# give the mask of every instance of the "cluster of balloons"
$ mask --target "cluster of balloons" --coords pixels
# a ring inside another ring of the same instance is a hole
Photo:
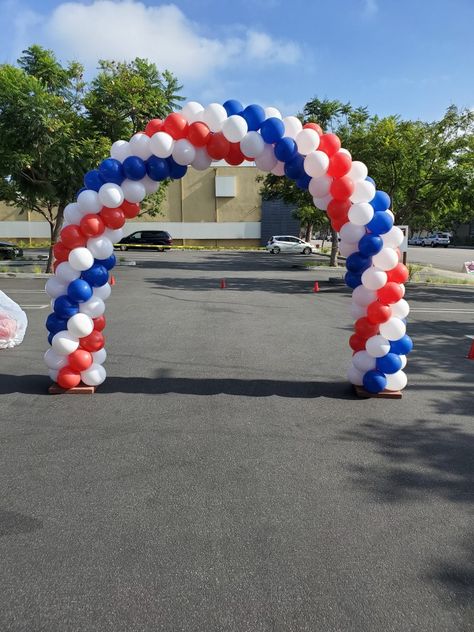
[[[404,331],[408,305],[403,298],[408,271],[399,260],[403,234],[394,224],[389,195],[376,189],[364,163],[354,161],[335,134],[325,133],[317,123],[304,124],[295,116],[283,117],[276,108],[252,104],[245,107],[235,99],[222,104],[212,103],[205,107],[194,101],[188,102],[180,112],[171,113],[164,120],[153,119],[128,141],[119,140],[112,144],[110,157],[84,176],[84,187],[64,212],[65,220],[58,243],[54,245],[55,275],[45,284],[54,309],[46,321],[51,347],[44,356],[51,378],[66,389],[79,384],[99,385],[105,378],[104,320],[105,301],[110,294],[109,273],[115,263],[113,244],[122,238],[124,221],[139,214],[139,204],[147,194],[156,192],[162,180],[183,178],[189,166],[204,171],[216,160],[224,160],[231,165],[238,165],[247,160],[253,161],[260,170],[293,179],[301,189],[309,190],[317,207],[327,211],[333,227],[341,236],[340,252],[347,257],[346,283],[353,289],[352,315],[356,318],[355,331],[349,342],[355,354],[347,376],[352,383],[362,385],[371,392],[402,389],[406,383],[404,369],[412,343]]]

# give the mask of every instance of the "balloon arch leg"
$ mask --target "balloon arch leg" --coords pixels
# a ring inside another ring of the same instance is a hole
[[[153,119],[128,141],[119,139],[111,146],[110,157],[84,176],[85,187],[78,192],[77,199],[66,207],[59,241],[53,246],[55,275],[46,282],[46,291],[52,300],[53,311],[46,320],[49,347],[44,357],[51,379],[64,389],[72,389],[82,384],[94,387],[105,381],[105,302],[111,292],[108,275],[115,264],[113,246],[122,236],[125,221],[138,215],[140,202],[167,178],[180,179],[190,166],[198,170],[206,170],[215,159],[235,166],[252,159],[260,170],[294,180],[299,188],[309,190],[317,207],[327,211],[332,226],[340,235],[340,253],[347,258],[345,281],[352,290],[351,316],[355,319],[354,332],[348,341],[353,353],[347,375],[349,381],[373,394],[404,389],[407,379],[403,370],[413,341],[406,335],[406,318],[410,309],[404,298],[408,270],[400,261],[401,230],[395,226],[389,196],[376,188],[363,162],[354,161],[335,134],[324,133],[317,123],[302,124],[295,116],[282,117],[277,109],[254,104],[244,107],[234,99],[222,104],[213,103],[205,107],[196,102],[188,102],[180,112],[170,114],[165,120]]]

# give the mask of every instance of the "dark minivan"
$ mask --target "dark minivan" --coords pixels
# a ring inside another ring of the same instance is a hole
[[[114,247],[122,251],[134,248],[145,250],[156,249],[162,251],[172,248],[172,239],[169,233],[165,231],[151,230],[141,230],[133,233],[121,239]]]

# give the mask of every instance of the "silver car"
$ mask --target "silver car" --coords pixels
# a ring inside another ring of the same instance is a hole
[[[316,248],[313,244],[306,242],[298,237],[286,235],[287,236],[272,236],[269,240],[266,246],[267,251],[273,254],[286,253],[296,253],[308,255],[317,252]]]

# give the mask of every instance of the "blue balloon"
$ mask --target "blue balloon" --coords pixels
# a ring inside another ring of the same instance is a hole
[[[248,126],[248,131],[257,131],[265,120],[265,112],[263,108],[259,105],[255,104],[251,104],[245,108],[241,114],[246,121]]]
[[[371,393],[378,393],[382,391],[386,388],[387,380],[385,376],[381,371],[375,370],[370,370],[365,373],[363,380],[363,385],[366,390]]]
[[[92,296],[93,291],[89,283],[83,279],[79,278],[69,283],[67,290],[67,294],[71,301],[76,302],[81,302],[89,300]]]
[[[391,352],[382,357],[376,359],[376,368],[385,374],[392,374],[398,372],[402,367],[402,361],[399,355]]]
[[[131,180],[141,180],[146,174],[146,166],[144,160],[137,156],[129,156],[124,160],[123,165],[123,170],[126,177]]]
[[[374,179],[368,176],[365,179],[365,180],[371,182],[375,187],[375,183]]]
[[[281,119],[274,117],[270,117],[263,122],[261,126],[260,131],[262,137],[266,143],[271,144],[278,142],[282,138],[284,137],[285,127],[283,122]]]
[[[79,307],[77,302],[73,301],[66,295],[62,295],[55,299],[54,304],[54,311],[57,316],[62,319],[68,319],[79,312]]]
[[[293,139],[288,137],[284,137],[277,142],[275,146],[274,152],[277,159],[285,163],[293,158],[297,153],[297,147],[296,143]]]
[[[84,280],[92,287],[99,287],[105,285],[108,281],[108,270],[104,266],[100,264],[95,263],[87,270],[81,273],[81,278]]]
[[[361,274],[358,274],[353,272],[347,271],[344,278],[347,286],[353,289],[357,287],[362,284],[361,278]]]
[[[305,175],[304,166],[304,158],[300,153],[296,153],[292,158],[285,163],[284,167],[284,171],[286,176],[291,179],[296,180]]]
[[[390,341],[390,351],[395,354],[404,355],[408,354],[413,348],[413,341],[406,333],[403,337],[398,340],[394,341]]]
[[[380,212],[385,211],[390,208],[391,202],[390,196],[384,191],[377,190],[374,197],[370,202],[375,211]]]
[[[93,263],[101,265],[107,270],[111,270],[116,264],[116,258],[114,254],[112,254],[112,255],[105,259],[95,259]]]
[[[170,178],[175,179],[179,179],[183,177],[186,173],[188,168],[185,166],[177,164],[171,156],[166,159],[168,164]]]
[[[386,212],[375,212],[374,216],[370,222],[366,226],[371,232],[378,235],[386,233],[392,228],[393,224],[393,220],[390,214]]]
[[[359,251],[363,256],[368,257],[372,256],[376,254],[382,250],[383,246],[383,241],[381,237],[377,235],[373,234],[367,234],[362,237],[358,245]]]
[[[104,181],[101,176],[98,170],[93,170],[86,173],[83,180],[86,188],[91,189],[95,191],[99,191],[99,190],[104,183]]]
[[[102,179],[106,182],[111,182],[120,185],[123,181],[125,177],[121,162],[115,159],[111,158],[107,158],[101,162],[98,168],[99,173]]]
[[[346,260],[346,268],[351,272],[360,274],[371,266],[371,258],[363,256],[360,252],[355,252],[348,256]]]
[[[148,175],[152,180],[157,181],[162,181],[169,178],[170,174],[168,162],[164,159],[153,155],[147,159],[146,164],[146,170]]]
[[[296,180],[296,184],[299,188],[303,190],[307,190],[309,186],[309,184],[312,178],[308,174],[304,173]]]
[[[52,313],[47,316],[46,322],[46,327],[49,332],[53,335],[60,331],[67,329],[67,319],[63,319],[59,317],[56,313]]]
[[[52,343],[52,340],[55,334],[51,332],[48,335],[48,342],[51,346]]]
[[[228,118],[229,116],[241,114],[243,110],[243,105],[237,100],[231,99],[226,101],[223,105],[227,113]]]

